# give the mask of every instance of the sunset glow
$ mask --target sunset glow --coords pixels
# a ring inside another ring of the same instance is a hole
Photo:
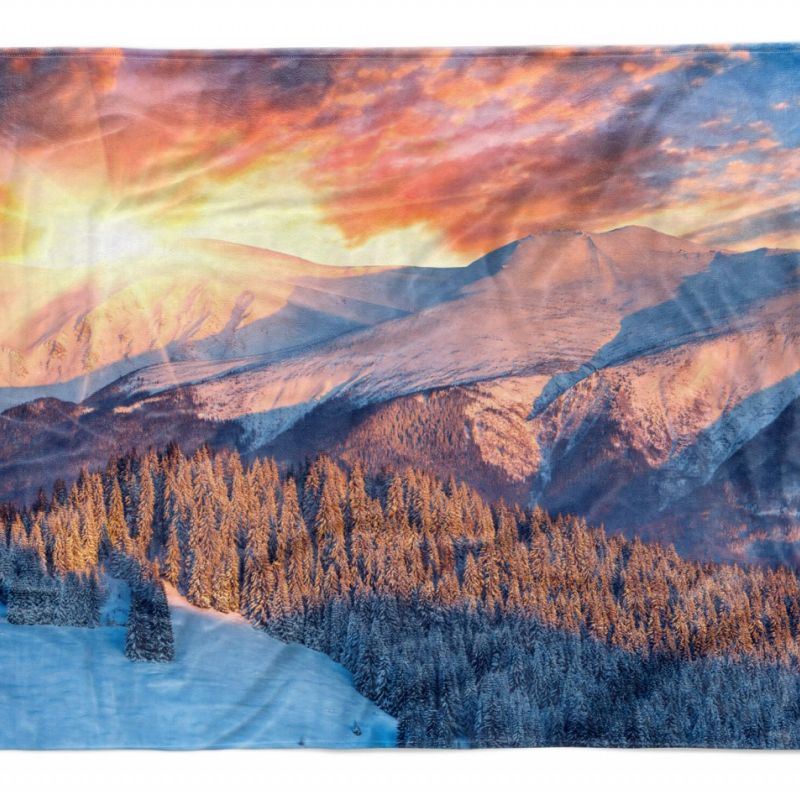
[[[0,60],[0,258],[38,266],[85,266],[141,257],[188,237],[216,238],[277,250],[330,264],[460,264],[496,246],[532,232],[561,228],[604,230],[633,222],[729,249],[800,246],[795,214],[800,195],[795,54],[790,51],[705,48],[661,51],[599,51],[589,60],[564,51],[504,51],[495,53],[374,51],[345,53],[163,54],[152,52],[6,52]]]

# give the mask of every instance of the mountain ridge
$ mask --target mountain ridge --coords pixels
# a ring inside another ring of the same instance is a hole
[[[260,322],[242,313],[226,333],[244,348],[235,352],[218,333],[197,340],[163,363],[141,365],[85,392],[76,406],[43,405],[38,413],[8,410],[0,419],[9,441],[1,454],[32,469],[25,492],[34,489],[36,475],[53,475],[53,459],[76,468],[90,459],[85,442],[107,457],[125,446],[165,446],[170,428],[187,448],[207,442],[236,446],[243,454],[267,453],[284,462],[327,449],[345,459],[370,457],[367,443],[388,435],[404,465],[429,464],[444,474],[450,466],[488,494],[578,514],[626,533],[662,536],[665,520],[677,519],[683,498],[702,496],[711,507],[724,501],[701,491],[726,461],[775,421],[800,391],[792,376],[800,370],[798,252],[761,249],[745,254],[716,251],[638,226],[593,234],[563,230],[516,239],[462,268],[361,268],[345,279],[304,275],[278,312]],[[722,527],[734,525],[747,542],[761,520],[714,513],[720,524],[707,532],[709,550],[720,555],[738,546]],[[12,495],[21,471],[8,468],[0,474],[1,492]],[[239,254],[248,276],[261,256],[250,248]],[[448,441],[427,440],[424,427],[446,429]],[[407,421],[408,431],[392,430],[392,414]],[[42,451],[32,467],[25,448]],[[247,343],[268,343],[258,354]],[[317,323],[319,335],[303,337]]]

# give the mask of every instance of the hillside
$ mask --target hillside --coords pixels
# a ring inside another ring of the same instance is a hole
[[[215,365],[270,360],[281,354],[327,341],[349,331],[372,326],[448,300],[468,282],[480,279],[493,264],[492,259],[480,259],[468,268],[452,269],[323,266],[281,253],[220,241],[184,240],[179,248],[160,255],[159,260],[127,262],[89,269],[40,269],[2,264],[3,282],[0,298],[11,311],[0,323],[0,409],[46,394],[63,400],[80,401],[117,378],[149,365],[166,364],[168,373],[182,362],[205,361]]]
[[[252,628],[239,616],[194,608],[173,592],[170,600],[177,655],[171,664],[133,663],[124,658],[124,627],[84,628],[9,625],[0,617],[0,669],[4,677],[0,689],[0,747],[22,749],[115,748],[187,749],[217,747],[391,747],[396,741],[396,722],[356,692],[347,671],[323,655],[296,644],[286,645]],[[88,653],[92,658],[91,669],[85,668]]]

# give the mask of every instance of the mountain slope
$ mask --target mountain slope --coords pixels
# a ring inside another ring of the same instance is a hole
[[[724,482],[716,493],[710,489],[720,469],[772,425],[800,395],[800,253],[762,250],[744,254],[715,252],[638,227],[599,234],[557,232],[521,239],[459,270],[354,270],[339,278],[310,269],[297,296],[316,297],[313,313],[350,321],[350,329],[332,326],[319,340],[232,359],[219,335],[193,342],[180,359],[130,372],[72,407],[42,401],[0,414],[0,492],[6,497],[30,493],[56,475],[73,478],[82,464],[92,466],[131,447],[164,446],[171,438],[190,449],[205,440],[295,463],[324,449],[347,461],[362,460],[370,466],[425,466],[445,478],[454,473],[490,496],[541,504],[554,512],[575,512],[615,530],[670,539],[698,557],[732,558],[758,535],[786,536],[794,529],[791,508],[775,515],[778,494],[764,495],[764,513],[752,510],[749,497],[730,504]],[[266,339],[260,325],[288,319],[288,305],[271,317],[231,329],[238,343]],[[231,245],[203,243],[228,254],[234,264],[266,257]],[[700,523],[690,526],[682,509],[691,507]],[[311,317],[295,318],[302,328]]]
[[[555,511],[575,511],[615,529],[640,532],[646,522],[675,516],[686,496],[708,483],[720,465],[777,418],[800,394],[800,291],[799,254],[762,252],[740,256],[718,256],[708,272],[686,279],[676,299],[638,312],[623,320],[619,335],[577,370],[553,377],[533,404],[532,422],[542,459],[533,483],[535,499]],[[726,504],[726,497],[704,494],[709,505]],[[771,527],[775,522],[767,516],[750,522]],[[720,523],[707,526],[718,535],[723,515],[716,515]],[[716,548],[709,540],[709,554]]]
[[[90,629],[11,625],[0,619],[2,685],[0,689],[0,747],[25,749],[122,748],[189,749],[231,747],[332,747],[337,748],[395,746],[396,722],[354,690],[349,673],[322,654],[296,644],[286,645],[249,626],[240,616],[195,609],[173,592],[170,599],[176,645],[176,660],[166,664],[129,662],[124,655],[124,627]],[[90,653],[91,670],[85,666]]]
[[[455,297],[406,316],[345,335],[311,350],[268,363],[239,365],[211,378],[207,362],[188,363],[177,381],[170,366],[153,367],[135,372],[99,395],[97,400],[119,405],[169,390],[178,383],[191,385],[191,395],[200,415],[215,420],[239,419],[249,432],[251,448],[265,444],[323,401],[344,396],[360,407],[402,395],[448,385],[471,383],[512,375],[545,375],[576,368],[616,335],[622,318],[631,311],[671,297],[682,277],[704,269],[715,254],[646,230],[633,228],[597,235],[561,232],[524,239],[508,248],[502,267],[460,287]]]
[[[790,313],[795,306],[800,285],[800,259],[796,253],[762,250],[751,253],[731,255],[717,254],[707,269],[682,281],[674,296],[664,301],[631,313],[622,320],[619,333],[593,355],[590,361],[574,371],[556,376],[545,388],[533,411],[539,412],[563,392],[596,370],[692,342],[731,333],[744,332],[760,327],[777,304],[779,314]]]
[[[169,252],[153,263],[122,263],[91,270],[45,270],[2,265],[4,283],[0,296],[11,312],[0,323],[0,407],[7,407],[45,394],[76,402],[123,375],[151,364],[173,364],[188,360],[267,359],[288,350],[329,340],[343,333],[408,314],[451,297],[467,282],[483,277],[492,264],[483,258],[469,268],[444,270],[412,268],[349,268],[320,266],[292,256],[223,242],[187,241],[180,252]]]
[[[710,557],[784,564],[796,570],[800,567],[800,399],[795,399],[773,421],[740,447],[718,467],[712,477],[686,495],[670,511],[642,525],[642,533],[651,538],[673,541],[680,531],[680,545],[687,552],[701,552]],[[726,535],[717,541],[709,540],[706,530],[723,531]]]

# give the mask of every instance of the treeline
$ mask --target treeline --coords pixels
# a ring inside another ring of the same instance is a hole
[[[695,563],[681,559],[672,548],[609,536],[574,517],[551,518],[541,510],[488,504],[465,484],[444,483],[421,471],[410,469],[367,477],[359,466],[346,471],[328,457],[320,457],[299,474],[281,474],[273,461],[257,459],[246,468],[236,453],[199,450],[189,458],[174,447],[164,454],[131,455],[109,465],[103,473],[85,473],[69,491],[62,485],[27,511],[4,510],[7,545],[32,549],[53,575],[84,574],[114,550],[155,567],[196,606],[241,612],[258,625],[289,618],[338,599],[376,595],[534,617],[549,626],[589,634],[602,642],[642,654],[669,653],[692,659],[714,655],[788,662],[797,660],[800,623],[800,592],[796,576],[788,570]]]

